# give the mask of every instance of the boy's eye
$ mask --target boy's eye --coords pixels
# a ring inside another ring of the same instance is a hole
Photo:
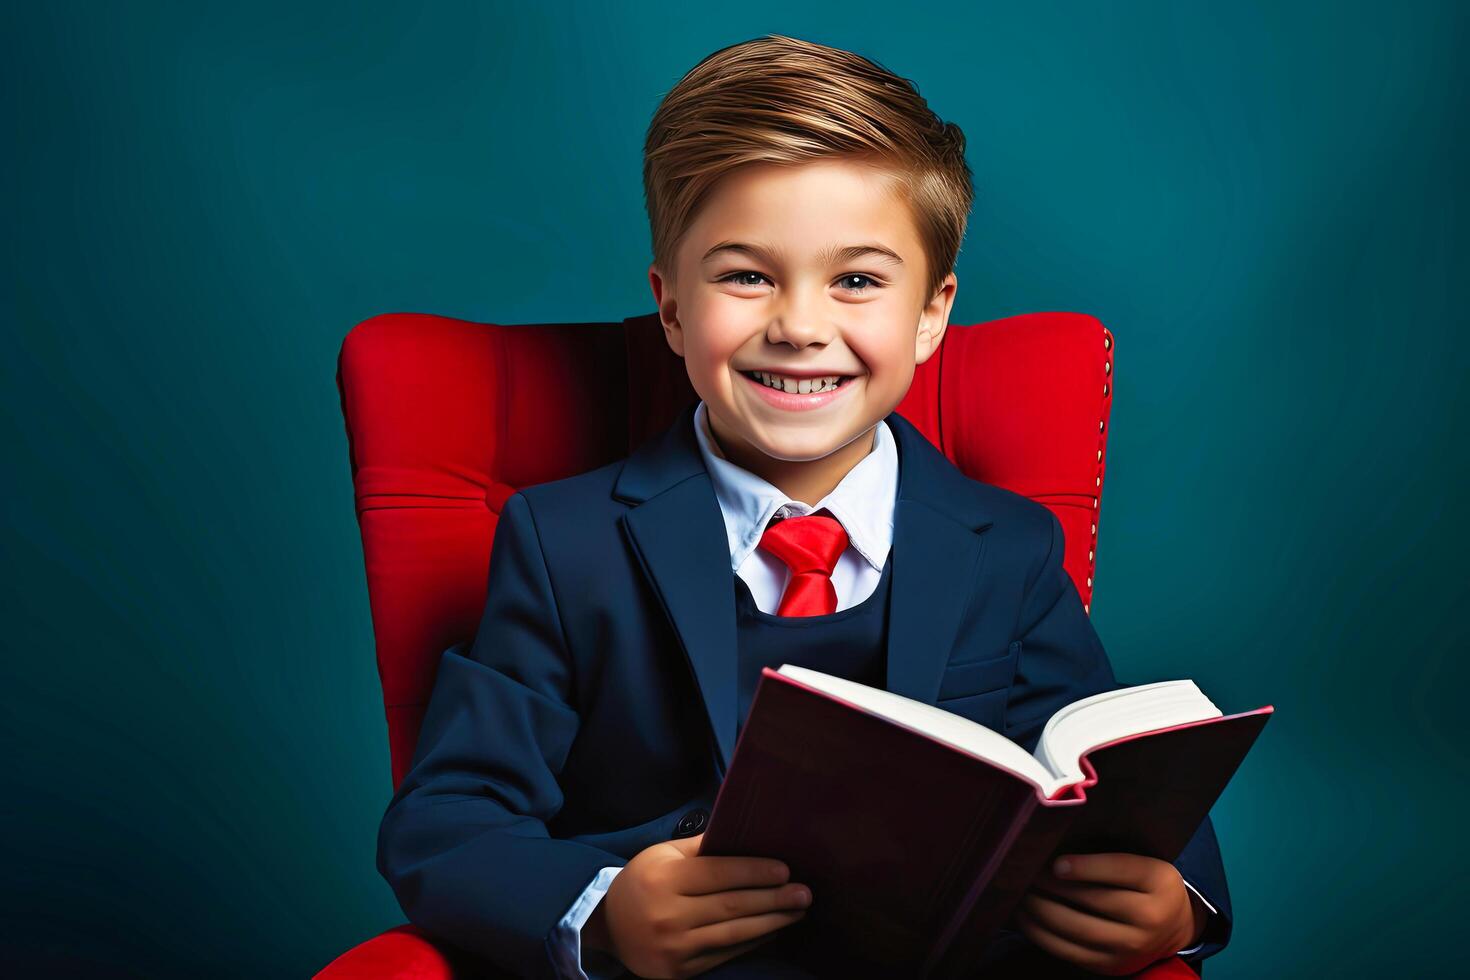
[[[861,285],[854,287],[846,287],[852,292],[861,292],[873,286],[878,286],[880,289],[882,285],[870,277],[863,274],[847,274],[840,278],[839,282],[851,280],[864,280],[869,285]]]
[[[883,284],[874,278],[865,274],[846,274],[837,280],[840,284],[853,280],[863,281],[858,285],[854,286],[843,285],[843,289],[851,293],[861,293],[873,287],[882,288]],[[715,281],[720,282],[735,282],[736,285],[759,286],[759,282],[745,281],[745,277],[753,277],[769,281],[768,277],[753,271],[746,270],[729,273]]]
[[[759,279],[765,279],[766,277],[759,273],[748,271],[739,271],[728,274],[716,281],[722,282],[735,281],[737,285],[756,285],[760,284],[756,282],[739,281],[747,277],[755,277]]]

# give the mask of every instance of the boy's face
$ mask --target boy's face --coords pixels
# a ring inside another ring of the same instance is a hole
[[[672,284],[652,265],[649,276],[669,344],[684,361],[694,389],[706,403],[711,431],[725,456],[783,487],[796,481],[795,472],[831,471],[814,485],[828,488],[872,449],[871,429],[895,408],[909,389],[916,365],[930,358],[942,339],[957,286],[952,272],[933,297],[926,295],[928,270],[909,209],[887,191],[888,178],[854,160],[823,160],[797,166],[751,164],[728,176],[717,185],[679,245]],[[749,375],[750,371],[844,377],[836,391],[802,395],[794,381],[779,391]],[[896,253],[840,254],[844,248],[870,245]]]

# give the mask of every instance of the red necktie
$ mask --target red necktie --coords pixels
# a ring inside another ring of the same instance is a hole
[[[790,568],[792,574],[776,613],[780,616],[810,616],[830,614],[836,610],[837,598],[830,576],[839,557],[848,546],[848,537],[840,522],[823,511],[805,516],[787,518],[771,524],[763,533],[759,546],[777,557]]]

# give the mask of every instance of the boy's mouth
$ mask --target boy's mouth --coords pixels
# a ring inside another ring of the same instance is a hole
[[[766,387],[792,394],[805,394],[836,390],[851,381],[855,375],[831,375],[818,377],[800,378],[760,371],[741,371],[745,376]]]

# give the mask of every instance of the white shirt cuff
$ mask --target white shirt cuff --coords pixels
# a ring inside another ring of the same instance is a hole
[[[1183,877],[1181,872],[1180,877],[1182,882],[1204,905],[1212,915],[1217,915],[1218,911],[1199,890]],[[1197,952],[1206,944],[1202,941],[1194,946],[1187,949],[1177,951],[1175,955],[1187,955]],[[1205,930],[1208,931],[1208,923]]]
[[[577,898],[551,933],[547,941],[549,954],[560,980],[604,980],[623,971],[620,965],[609,973],[595,969],[589,974],[582,961],[581,946],[581,930],[617,874],[622,870],[622,865],[601,868],[592,881]]]

